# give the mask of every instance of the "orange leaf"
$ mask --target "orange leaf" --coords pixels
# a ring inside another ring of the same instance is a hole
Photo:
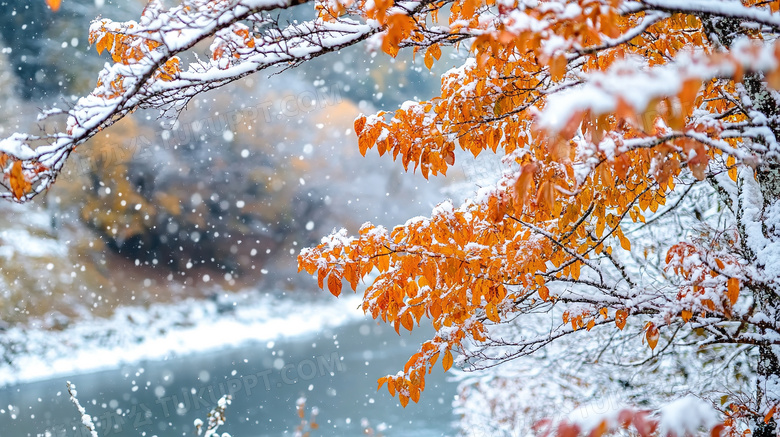
[[[500,323],[500,317],[499,317],[496,305],[492,303],[488,303],[485,308],[486,315],[488,319],[496,323]]]
[[[447,350],[442,361],[442,364],[445,372],[449,370],[451,367],[453,363],[453,358],[452,354],[450,350]]]
[[[609,429],[608,424],[606,420],[602,420],[597,427],[593,429],[590,433],[588,437],[600,437],[605,434],[606,434]]]
[[[10,179],[10,184],[11,190],[14,196],[17,200],[21,199],[24,195],[31,187],[30,183],[26,179],[22,171],[22,165],[21,161],[16,160],[11,168]]]
[[[550,62],[549,67],[551,79],[556,82],[557,82],[564,78],[566,72],[567,62],[566,56],[564,54],[560,54],[553,57]]]
[[[779,405],[774,405],[765,416],[764,421],[765,424],[768,424],[774,415],[777,409],[777,406]]]
[[[624,309],[621,309],[616,311],[615,320],[616,325],[621,331],[625,326],[628,314],[628,311]]]
[[[739,279],[735,278],[729,278],[727,282],[727,295],[731,304],[734,305],[737,301],[739,296],[740,290],[740,286]]]
[[[694,103],[702,84],[699,79],[688,79],[683,83],[681,92],[679,93],[679,97],[682,108],[683,116],[687,116],[694,104]]]
[[[533,181],[533,176],[537,168],[536,164],[533,163],[523,166],[521,173],[516,182],[514,188],[514,200],[516,204],[516,207],[519,211],[525,203],[529,191],[533,189],[534,179]]]
[[[411,388],[410,389],[410,394],[411,400],[418,404],[420,396],[420,391],[417,387],[413,387]]]
[[[424,56],[424,63],[426,67],[430,70],[432,68],[434,60],[430,50],[426,50]]]
[[[55,12],[59,10],[61,4],[61,0],[46,0],[46,2],[50,9]]]
[[[362,134],[366,124],[366,118],[365,116],[361,114],[360,116],[355,119],[354,125],[354,129],[357,136],[363,135]],[[365,156],[365,152],[361,152],[364,154]]]
[[[342,281],[340,277],[333,273],[328,277],[328,288],[331,293],[335,296],[339,296],[341,292],[342,285]]]
[[[411,332],[413,329],[413,319],[411,313],[407,312],[401,317],[401,322],[403,327],[409,331]]]
[[[553,208],[555,199],[554,192],[554,188],[552,182],[543,182],[540,186],[537,192],[537,203],[541,208],[543,204],[550,212]]]
[[[659,331],[653,323],[648,323],[646,330],[646,337],[648,344],[651,349],[655,349],[658,342],[660,336]]]
[[[318,286],[320,289],[324,289],[324,281],[327,274],[326,270],[321,268],[318,272],[317,282],[318,280]]]

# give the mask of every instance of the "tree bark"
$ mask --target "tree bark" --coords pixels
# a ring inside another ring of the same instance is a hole
[[[777,414],[766,422],[765,415],[775,406],[780,406],[780,345],[760,345],[756,370],[756,388],[757,414],[753,421],[753,433],[755,437],[774,437],[780,435],[777,424]],[[763,236],[769,244],[780,244],[780,225],[766,219],[778,215],[772,213],[780,210],[780,164],[775,156],[758,164],[754,170],[755,178],[763,199],[756,199],[761,212],[760,216],[751,219],[762,221],[762,230]],[[760,258],[755,247],[751,247],[747,259],[761,274],[764,284],[756,286],[751,290],[755,300],[756,311],[764,314],[771,320],[780,320],[780,273],[774,265],[767,266],[763,264],[766,260]],[[780,138],[780,127],[778,123],[780,110],[780,95],[767,87],[765,78],[761,74],[749,73],[743,79],[742,84],[753,109],[764,115],[775,138]],[[739,20],[721,17],[703,16],[702,23],[714,48],[722,50],[731,46],[737,36],[744,35],[744,29]],[[758,332],[765,338],[768,332]],[[743,217],[738,213],[738,222]],[[746,240],[747,234],[740,237]],[[741,234],[745,227],[740,227]],[[772,147],[771,143],[764,146]]]

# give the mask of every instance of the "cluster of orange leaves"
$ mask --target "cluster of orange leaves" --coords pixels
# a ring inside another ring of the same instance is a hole
[[[734,181],[738,178],[735,158],[684,135],[645,148],[623,148],[627,139],[653,139],[674,131],[691,131],[720,141],[721,124],[746,121],[730,98],[742,73],[738,70],[733,80],[687,78],[678,94],[653,100],[646,108],[633,108],[620,99],[615,112],[604,114],[577,112],[560,132],[548,132],[537,126],[529,108],[544,109],[545,89],[570,77],[572,53],[578,53],[578,71],[586,73],[606,70],[630,54],[645,58],[650,66],[664,64],[688,46],[710,51],[699,17],[678,13],[655,23],[627,43],[606,50],[596,49],[609,38],[617,38],[635,27],[642,16],[618,13],[619,1],[578,0],[582,14],[558,18],[554,8],[525,9],[528,16],[547,23],[546,33],[515,27],[505,6],[499,7],[500,27],[481,33],[470,47],[475,61],[442,77],[441,96],[387,113],[359,117],[354,124],[362,155],[371,148],[400,160],[406,170],[419,168],[423,176],[445,174],[454,163],[457,146],[476,155],[503,147],[503,153],[514,158],[518,168],[515,178],[506,179],[485,199],[390,230],[366,225],[355,238],[334,238],[300,254],[299,268],[317,276],[319,285],[338,297],[344,279],[355,291],[360,280],[378,271],[365,292],[363,309],[374,317],[410,330],[426,316],[438,331],[444,326],[449,335],[434,337],[406,362],[403,373],[379,379],[404,405],[424,388],[424,377],[443,352],[445,370],[453,364],[451,352],[460,349],[463,339],[485,340],[485,322],[498,323],[519,309],[513,304],[521,299],[555,300],[546,283],[557,278],[579,279],[582,270],[596,255],[612,257],[613,244],[628,252],[632,243],[623,231],[622,222],[645,222],[645,214],[659,210],[684,168],[701,181],[716,160]],[[358,11],[386,26],[382,49],[394,57],[405,42],[411,45],[423,41],[427,21],[437,22],[436,7],[413,19],[392,9],[391,1],[374,1],[370,9]],[[576,330],[612,320],[619,330],[625,327],[632,308],[615,305],[563,313],[563,323]],[[491,1],[465,0],[452,2],[448,17],[452,33],[486,27],[478,12],[493,5]],[[575,179],[574,164],[582,164],[573,138],[578,131],[595,148],[598,161],[584,181]],[[708,269],[707,276],[722,278],[724,302],[731,307],[739,296],[739,281]],[[669,271],[684,277],[691,273],[673,262],[682,259],[687,246],[677,245],[669,252]],[[728,115],[707,125],[696,125],[690,116],[695,108]],[[649,321],[644,324],[643,338],[652,349],[659,343],[659,327]],[[568,46],[549,54],[544,40],[552,34],[562,37]],[[332,9],[322,2],[320,12],[333,19],[349,11],[353,3]],[[424,62],[429,69],[441,53],[437,43],[427,45]],[[695,278],[687,278],[692,284],[681,289],[679,300],[702,291]],[[693,306],[678,315],[686,322],[695,314]],[[614,141],[613,150],[603,150],[598,146],[607,138]],[[725,137],[724,143],[736,148],[739,140]],[[710,300],[709,310],[721,308]],[[771,85],[776,71],[767,76]]]
[[[231,31],[232,35],[230,40],[222,39],[214,49],[212,53],[212,60],[218,60],[227,55],[235,59],[240,59],[244,51],[255,48],[255,39],[253,34],[246,26],[236,23]],[[220,64],[220,68],[226,68],[227,64]]]
[[[24,196],[32,191],[33,184],[29,177],[45,172],[46,168],[38,162],[31,162],[31,169],[25,170],[23,161],[13,158],[4,153],[0,152],[0,169],[14,199],[20,201]]]
[[[89,35],[89,43],[94,45],[99,55],[106,50],[111,56],[113,61],[126,65],[134,64],[149,56],[149,54],[159,49],[161,44],[153,39],[111,31],[102,26],[101,28],[92,30]],[[166,60],[155,73],[154,78],[165,81],[172,81],[181,71],[180,58],[173,56]],[[126,92],[124,85],[124,79],[121,75],[113,78],[109,84],[110,91],[100,96],[109,99],[117,98]],[[104,85],[103,81],[99,79],[97,84],[98,88]],[[128,30],[133,29],[134,25],[130,24]]]
[[[700,312],[702,317],[706,317],[706,312],[716,312],[730,318],[730,310],[736,303],[740,294],[740,279],[735,276],[728,276],[726,272],[738,272],[742,270],[735,257],[726,255],[722,257],[715,257],[711,263],[707,261],[707,255],[702,252],[701,248],[687,242],[680,242],[669,249],[666,256],[667,270],[673,272],[684,279],[687,283],[680,289],[677,299],[690,307],[682,310],[680,317],[686,322],[692,318],[695,313]],[[735,239],[730,239],[730,244],[736,243]]]
[[[757,417],[762,417],[759,413],[753,410],[748,406],[741,403],[731,402],[725,408],[723,412],[725,417],[723,424],[725,432],[720,435],[722,437],[747,437],[753,434],[749,426],[739,426],[739,422],[750,423]],[[767,425],[777,414],[780,404],[776,404],[770,408],[764,416],[763,421]],[[727,403],[727,395],[721,399],[721,404]],[[717,437],[713,433],[713,437]]]
[[[24,195],[32,189],[32,186],[28,179],[25,177],[22,166],[22,161],[8,158],[10,157],[4,153],[0,153],[0,167],[4,175],[4,177],[8,182],[11,192],[16,200],[20,200]]]

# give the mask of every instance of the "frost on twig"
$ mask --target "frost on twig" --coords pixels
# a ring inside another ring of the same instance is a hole
[[[91,416],[87,414],[85,408],[81,406],[77,398],[77,393],[75,385],[68,381],[67,382],[67,387],[70,399],[76,407],[79,412],[81,416],[81,422],[87,429],[90,433],[90,437],[100,437],[95,429],[95,426]]]
[[[230,395],[226,395],[219,399],[216,407],[207,415],[207,424],[205,429],[203,428],[204,424],[202,420],[198,419],[194,420],[195,432],[196,437],[211,437],[218,436],[217,431],[219,427],[225,423],[225,411],[228,405],[230,405],[232,399]],[[223,433],[221,437],[230,437],[229,433]]]
[[[217,433],[218,428],[225,423],[225,412],[226,408],[231,402],[231,395],[226,395],[219,399],[217,406],[207,415],[207,425],[205,429],[203,428],[204,422],[199,419],[194,420],[195,430],[196,437],[215,437],[219,436]],[[84,407],[82,407],[77,398],[77,393],[75,385],[68,381],[67,387],[70,399],[76,407],[81,417],[81,422],[88,429],[90,437],[99,437],[94,423],[91,416],[87,413]],[[229,433],[224,433],[219,437],[230,437]]]

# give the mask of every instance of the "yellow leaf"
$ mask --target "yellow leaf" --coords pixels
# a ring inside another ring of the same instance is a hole
[[[620,232],[619,237],[621,245],[622,248],[627,251],[630,251],[631,247],[630,242],[627,237],[626,237],[621,233]]]
[[[728,174],[731,180],[735,182],[737,181],[738,174],[736,165],[736,161],[734,157],[732,156],[728,156],[727,161],[727,166],[729,167],[728,172]]]

